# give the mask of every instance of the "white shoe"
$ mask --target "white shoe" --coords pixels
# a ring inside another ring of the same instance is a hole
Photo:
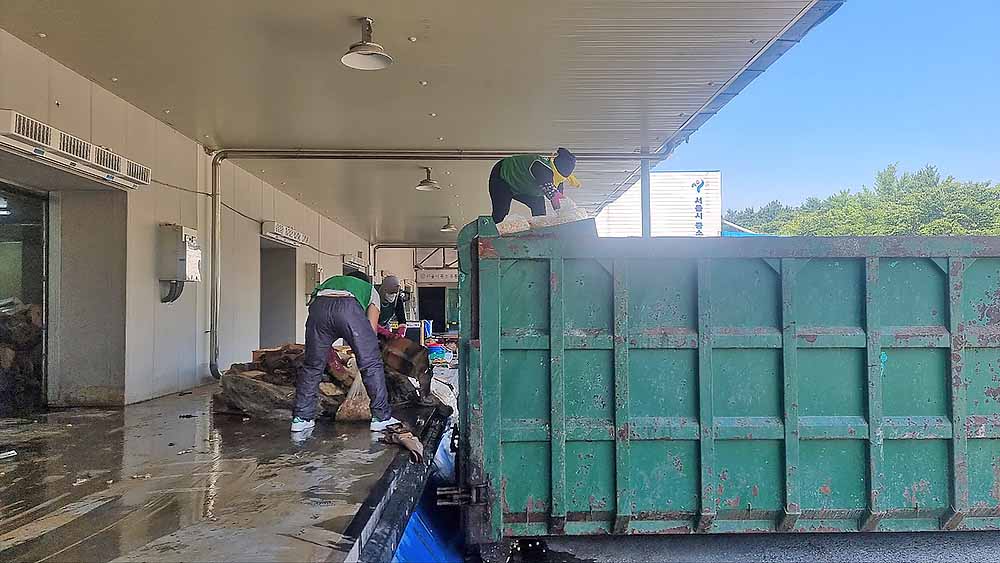
[[[305,430],[301,431],[295,431],[290,433],[292,443],[298,445],[302,445],[308,441],[312,436],[314,428],[310,427]]]
[[[291,424],[291,432],[300,432],[311,429],[315,427],[315,420],[305,420],[298,417],[294,417]]]
[[[386,430],[390,426],[403,423],[393,417],[391,417],[383,422],[373,418],[370,425],[370,430],[376,432],[382,432]]]

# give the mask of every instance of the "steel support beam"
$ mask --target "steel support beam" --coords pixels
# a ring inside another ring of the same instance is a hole
[[[651,238],[651,191],[650,166],[648,160],[641,161],[641,208],[642,238]]]

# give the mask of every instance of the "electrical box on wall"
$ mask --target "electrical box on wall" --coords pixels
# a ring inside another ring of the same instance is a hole
[[[201,282],[201,250],[197,230],[173,224],[164,224],[159,227],[159,238],[158,275],[160,281],[179,282]]]
[[[307,289],[310,293],[314,287],[324,281],[324,268],[320,265],[316,263],[305,263],[306,273],[306,283]]]

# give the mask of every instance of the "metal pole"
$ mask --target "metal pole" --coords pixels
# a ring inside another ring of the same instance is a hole
[[[641,211],[642,237],[647,238],[651,237],[651,199],[650,170],[649,161],[643,160],[641,164]]]
[[[211,163],[211,193],[212,211],[211,236],[210,315],[209,369],[214,378],[218,379],[222,376],[218,364],[219,354],[219,321],[221,290],[221,223],[222,207],[219,177],[219,172],[226,155],[224,151],[214,153]]]

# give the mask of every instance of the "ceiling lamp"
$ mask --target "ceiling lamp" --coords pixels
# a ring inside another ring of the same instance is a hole
[[[373,21],[370,17],[360,18],[362,31],[361,36],[361,41],[351,45],[346,53],[342,56],[341,61],[345,66],[355,69],[368,71],[385,69],[393,63],[393,59],[379,44],[372,42],[372,27]]]
[[[436,181],[431,178],[431,167],[424,167],[426,174],[426,178],[420,181],[414,188],[418,191],[423,191],[427,192],[432,191],[437,191],[441,189],[440,185]]]
[[[452,223],[449,216],[445,216],[447,222],[440,228],[440,232],[449,233],[457,231],[457,227]]]

